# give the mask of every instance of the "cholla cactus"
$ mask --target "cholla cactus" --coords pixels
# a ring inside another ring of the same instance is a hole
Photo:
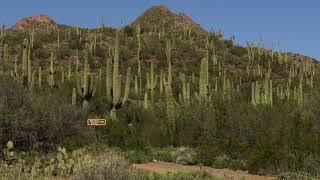
[[[6,148],[3,149],[4,160],[6,161],[8,165],[11,165],[13,162],[15,158],[14,156],[15,154],[13,150],[14,146],[14,143],[12,141],[8,141],[6,145]]]

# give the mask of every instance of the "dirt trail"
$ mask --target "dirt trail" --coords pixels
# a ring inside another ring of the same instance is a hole
[[[247,172],[243,171],[235,171],[227,169],[216,169],[208,167],[198,166],[189,166],[172,163],[162,162],[150,162],[152,163],[140,164],[133,164],[133,167],[143,170],[151,172],[162,173],[173,172],[171,173],[178,172],[182,172],[200,170],[204,170],[208,172],[217,177],[222,177],[226,179],[239,180],[271,180],[276,178],[268,176],[263,176],[248,174]]]

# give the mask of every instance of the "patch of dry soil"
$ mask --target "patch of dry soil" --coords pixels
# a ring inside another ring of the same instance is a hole
[[[226,179],[239,180],[271,180],[276,178],[269,176],[264,176],[249,174],[245,171],[235,171],[227,169],[215,169],[210,167],[196,166],[189,166],[172,163],[164,162],[149,162],[151,163],[141,164],[133,164],[133,167],[139,169],[151,172],[162,173],[166,173],[171,172],[169,173],[183,172],[200,170],[204,170],[208,172],[217,177],[222,177]]]

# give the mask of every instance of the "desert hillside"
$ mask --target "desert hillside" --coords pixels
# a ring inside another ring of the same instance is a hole
[[[63,25],[46,15],[37,15],[21,19],[12,27],[2,30],[0,36],[0,175],[8,179],[42,179],[46,178],[107,179],[219,179],[221,172],[228,172],[233,177],[243,176],[270,179],[277,176],[281,179],[316,177],[320,172],[320,106],[319,61],[306,56],[283,51],[279,49],[266,49],[263,42],[249,42],[244,46],[237,44],[237,37],[225,38],[222,32],[208,32],[183,12],[176,13],[164,6],[154,6],[143,13],[133,22],[119,29],[112,28],[102,21],[100,27],[91,29],[77,26]],[[175,171],[171,174],[160,174],[143,171],[150,169],[150,164],[170,172],[170,166],[191,171]],[[215,169],[230,169],[221,171]]]

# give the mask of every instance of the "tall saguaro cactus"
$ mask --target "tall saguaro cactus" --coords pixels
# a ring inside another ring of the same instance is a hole
[[[76,92],[76,88],[73,88],[72,95],[72,106],[76,106],[76,97],[77,99]]]
[[[208,59],[204,58],[201,61],[200,77],[199,80],[199,96],[202,100],[206,100],[206,99],[208,95],[208,85],[209,87],[208,80]]]
[[[126,79],[125,86],[125,90],[123,98],[121,100],[121,75],[119,75],[119,58],[120,60],[119,53],[120,48],[119,39],[119,29],[116,33],[116,37],[114,55],[113,67],[112,88],[112,98],[109,99],[111,99],[112,109],[110,113],[110,115],[113,120],[117,120],[117,110],[125,105],[128,99],[130,90],[131,78],[131,69],[129,66],[127,69]],[[107,91],[111,91],[110,90],[111,80],[111,64],[110,60],[108,61],[107,62]]]
[[[5,67],[7,65],[9,57],[8,48],[8,44],[4,44],[3,51],[3,66]]]
[[[168,66],[168,80],[166,82],[170,87],[172,84],[172,71],[171,56],[172,48],[170,40],[167,40],[166,45],[166,49],[165,47],[167,60]]]
[[[184,73],[180,73],[179,76],[179,78],[182,84],[181,89],[182,93],[179,93],[179,99],[180,103],[184,106],[189,104],[190,102],[190,83],[187,83],[186,79],[186,75]]]
[[[151,63],[150,68],[150,75],[151,76],[147,75],[147,79],[148,83],[147,82],[147,87],[150,91],[151,97],[151,101],[154,102],[154,95],[155,89],[157,85],[157,76],[156,76],[154,71],[154,67],[153,63]]]
[[[140,91],[142,87],[141,88],[142,84],[142,80],[141,65],[140,55],[141,49],[141,29],[139,23],[137,26],[137,43],[138,47],[137,52],[138,70],[139,84],[139,90],[137,91]]]
[[[28,71],[27,68],[28,59],[27,61],[28,57],[28,48],[27,50],[28,44],[28,40],[26,39],[24,39],[23,47],[21,48],[23,48],[22,63],[22,77],[24,84],[27,80]]]
[[[112,102],[113,100],[113,108],[112,112],[115,112],[116,110],[115,104],[119,103],[121,90],[120,88],[121,84],[120,85],[119,70],[119,31],[116,32],[116,37],[114,54],[113,71],[113,92],[112,90],[113,96]]]
[[[90,72],[89,59],[89,51],[87,46],[84,51],[84,60],[82,76],[81,78],[77,78],[77,83],[78,93],[81,98],[82,98],[83,108],[85,110],[87,110],[89,104],[89,100],[94,96],[96,91],[96,87],[97,83],[95,82],[95,78],[92,73],[89,77]]]
[[[39,66],[38,75],[38,88],[41,89],[42,89],[42,71],[41,66]]]
[[[112,93],[111,95],[112,91],[112,61],[111,59],[107,59],[106,62],[106,83],[107,99],[108,101],[112,101]]]
[[[122,100],[122,105],[123,107],[126,103],[128,99],[130,90],[131,78],[131,67],[128,67],[127,69],[126,80],[124,96]]]
[[[55,85],[54,78],[55,71],[54,70],[53,54],[53,52],[51,52],[51,53],[50,61],[50,65],[49,78],[48,76],[49,80],[49,85],[51,88]]]
[[[167,116],[168,120],[167,123],[167,127],[169,131],[169,133],[168,131],[170,137],[173,138],[174,135],[176,130],[175,121],[175,105],[174,100],[175,102],[173,95],[171,86],[166,85],[166,98],[167,112]]]
[[[31,48],[29,43],[28,49],[28,53],[27,66],[28,81],[28,85],[30,86],[31,85],[32,77],[32,68],[31,53]]]

